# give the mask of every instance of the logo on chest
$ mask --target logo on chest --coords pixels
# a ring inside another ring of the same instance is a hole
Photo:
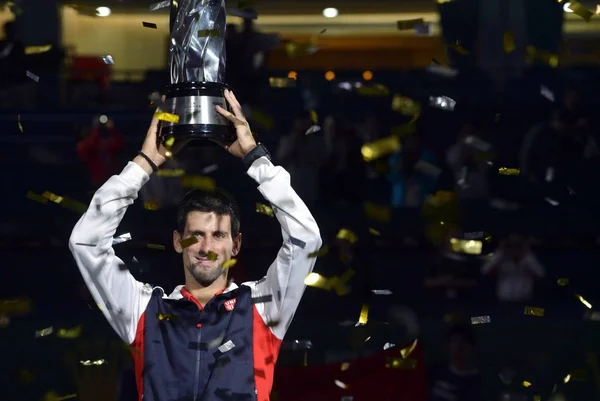
[[[228,300],[224,302],[224,306],[227,311],[233,311],[236,303],[236,298],[235,298]]]

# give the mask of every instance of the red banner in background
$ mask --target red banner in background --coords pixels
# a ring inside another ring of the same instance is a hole
[[[424,361],[421,348],[418,344],[408,357],[404,360],[399,352],[402,347],[395,347],[374,355],[348,362],[329,365],[318,365],[303,367],[276,367],[275,380],[271,397],[271,401],[382,401],[427,401],[427,391]]]

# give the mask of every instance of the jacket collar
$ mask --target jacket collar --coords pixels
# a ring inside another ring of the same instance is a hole
[[[175,288],[171,294],[167,297],[168,299],[177,300],[184,298],[184,297],[181,291],[184,289],[184,285],[180,285],[176,287]],[[230,282],[228,286],[223,290],[216,293],[215,294],[215,295],[219,295],[223,293],[227,293],[234,290],[238,288],[239,287],[235,284],[236,283]]]

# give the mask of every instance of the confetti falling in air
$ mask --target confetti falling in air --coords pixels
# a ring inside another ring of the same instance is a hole
[[[58,338],[67,339],[74,339],[80,337],[82,332],[83,326],[84,325],[79,325],[75,327],[67,329],[68,328],[62,328],[58,330],[56,335]]]
[[[515,176],[520,175],[520,169],[516,168],[510,168],[502,167],[498,169],[498,174],[500,175]]]
[[[161,250],[166,250],[166,249],[165,245],[157,244],[147,244],[146,247],[150,249]]]
[[[364,325],[368,322],[369,312],[369,304],[365,303],[362,307],[360,313],[357,325]]]
[[[387,358],[386,363],[386,368],[400,369],[405,370],[412,370],[416,368],[417,363],[416,359],[391,358]]]
[[[155,112],[155,117],[159,120],[172,123],[178,123],[180,119],[178,115],[173,114],[164,112],[157,112],[156,114]]]
[[[336,379],[335,381],[334,379],[334,384],[338,387],[344,389],[348,389],[349,387],[348,385],[341,381]]]
[[[589,309],[592,309],[592,305],[580,295],[579,294],[575,294],[575,297],[585,306]]]
[[[329,246],[327,245],[323,245],[319,250],[309,253],[308,256],[309,258],[316,257],[321,257],[326,255],[329,251]]]
[[[207,255],[207,259],[210,261],[216,261],[218,258],[218,254],[212,251],[209,251]]]
[[[570,0],[568,8],[575,14],[579,16],[585,20],[587,22],[589,22],[594,14],[594,13],[578,1],[574,0]]]
[[[297,83],[296,79],[291,78],[275,77],[270,77],[269,79],[269,83],[270,87],[275,88],[288,88],[295,87]]]
[[[146,201],[144,204],[144,209],[152,211],[155,211],[159,209],[160,207],[160,205],[158,201]]]
[[[169,314],[157,313],[156,318],[160,321],[172,321],[176,319],[176,316]]]
[[[214,191],[216,188],[216,182],[213,178],[205,176],[195,175],[187,175],[182,177],[181,178],[181,186],[185,188],[193,188],[200,189],[206,191]]]
[[[195,237],[188,237],[190,238],[182,239],[180,242],[180,246],[184,249],[197,243],[198,243],[198,239]]]
[[[396,152],[400,151],[401,147],[399,137],[395,135],[385,137],[369,143],[363,145],[361,149],[361,153],[365,162],[369,162],[383,157]]]
[[[423,18],[419,18],[417,19],[413,19],[407,20],[397,21],[397,29],[400,30],[410,30],[415,28],[416,26],[424,24],[424,20]]]
[[[224,262],[222,266],[224,269],[228,269],[234,267],[237,263],[237,259],[233,258]]]
[[[220,37],[221,35],[220,31],[217,29],[206,29],[202,30],[199,30],[197,34],[198,37]]]
[[[557,280],[557,284],[560,286],[567,286],[569,283],[569,279],[567,278],[560,278]]]
[[[535,316],[542,317],[544,316],[544,309],[542,308],[526,306],[524,312],[525,315]]]
[[[53,391],[49,391],[44,395],[43,400],[44,401],[62,401],[72,399],[77,397],[77,394],[71,394],[63,396],[58,395],[58,394]]]
[[[256,212],[270,217],[274,217],[275,215],[273,210],[272,207],[269,206],[264,204],[258,203],[256,203]]]
[[[400,350],[400,353],[403,359],[407,359],[412,353],[415,350],[418,343],[418,339],[415,339],[410,346],[407,347]]]
[[[53,46],[52,44],[47,44],[49,45],[33,46],[27,46],[25,49],[25,55],[29,55],[40,54],[45,53],[51,50]]]
[[[40,78],[35,74],[29,71],[26,71],[26,76],[30,79],[37,83],[38,83]]]
[[[156,11],[161,9],[170,7],[171,0],[164,0],[150,5],[150,11]]]
[[[510,53],[516,50],[516,46],[514,38],[512,31],[508,31],[503,34],[503,46],[504,50],[506,53]]]
[[[491,321],[490,316],[479,316],[477,317],[471,317],[471,324],[475,325],[476,324],[483,324],[490,323]]]
[[[348,229],[344,228],[343,228],[338,231],[336,238],[337,239],[345,240],[353,244],[357,242],[358,241],[358,237],[355,233]]]
[[[144,27],[146,28],[157,29],[157,25],[154,23],[146,22],[142,22],[143,26]]]
[[[18,113],[17,118],[18,128],[21,133],[25,132],[24,131],[21,121],[20,113],[19,115]]]
[[[52,334],[54,330],[53,331],[53,327],[49,327],[37,331],[35,332],[35,336],[36,338],[48,336]]]
[[[108,65],[112,65],[114,64],[114,60],[112,56],[111,55],[107,55],[102,57],[103,62]]]
[[[98,359],[100,360],[84,360],[80,361],[80,365],[85,366],[98,366],[105,365],[108,363],[107,361],[103,359]]]

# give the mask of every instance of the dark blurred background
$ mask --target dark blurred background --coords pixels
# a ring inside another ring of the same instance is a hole
[[[600,153],[597,111],[600,101],[600,22],[595,1],[567,3],[554,0],[354,1],[228,1],[227,80],[241,100],[256,137],[270,149],[275,162],[291,172],[293,185],[316,217],[329,252],[318,259],[315,272],[329,278],[354,270],[344,292],[308,287],[278,361],[279,367],[328,364],[357,360],[418,338],[423,353],[430,399],[484,400],[600,400],[600,374],[595,360],[600,348],[596,306],[600,239],[597,179]],[[1,198],[0,244],[3,254],[0,280],[1,400],[66,399],[136,400],[128,374],[129,359],[87,291],[67,247],[68,235],[96,189],[137,153],[154,110],[148,96],[167,85],[168,8],[152,11],[150,1],[84,0],[68,5],[55,0],[23,0],[3,3],[4,40],[0,41],[0,176],[5,189]],[[187,188],[197,186],[198,176],[208,176],[236,196],[242,207],[243,252],[232,274],[237,282],[261,278],[282,241],[276,220],[257,211],[256,203],[264,203],[239,161],[215,146],[188,147],[149,182],[127,214],[118,234],[130,233],[133,240],[114,246],[137,279],[171,290],[181,279],[180,263],[170,244],[177,202]],[[355,326],[363,303],[371,306],[366,331],[358,333]],[[445,335],[456,323],[470,327],[460,338]],[[355,233],[358,242],[338,234],[341,228]],[[469,340],[456,352],[454,337]],[[455,383],[441,392],[440,383]]]

